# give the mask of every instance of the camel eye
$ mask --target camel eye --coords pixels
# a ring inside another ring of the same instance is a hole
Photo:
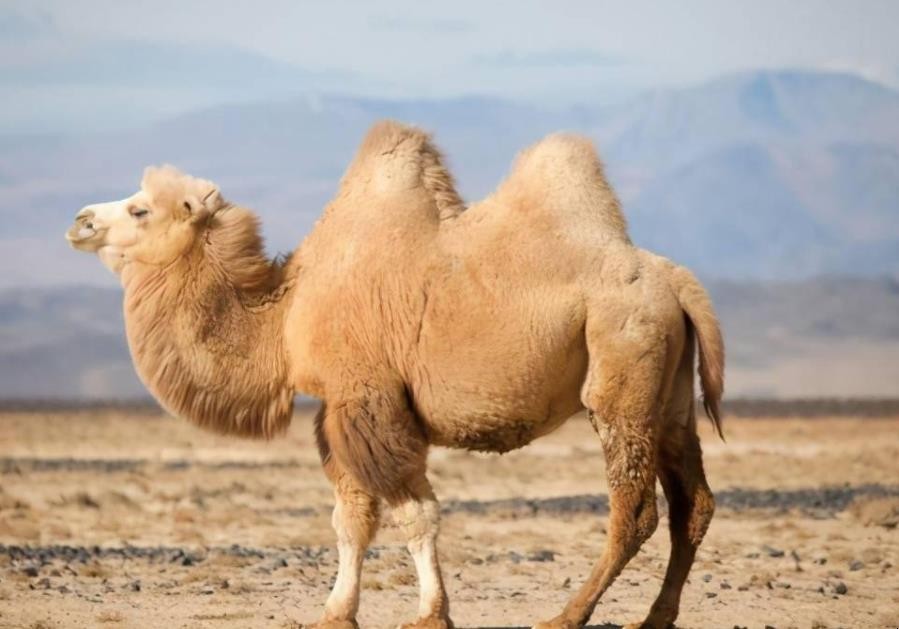
[[[149,214],[149,210],[142,208],[131,208],[130,212],[133,217],[138,219],[146,216]]]

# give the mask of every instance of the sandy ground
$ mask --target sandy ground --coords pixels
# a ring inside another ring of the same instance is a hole
[[[332,497],[312,444],[311,413],[299,413],[288,435],[271,443],[248,442],[211,435],[168,417],[108,411],[64,413],[8,413],[0,415],[0,627],[217,627],[297,627],[316,620],[337,571],[329,519]],[[728,444],[722,444],[702,425],[708,474],[720,506],[684,593],[679,627],[898,627],[899,613],[899,419],[768,420],[762,418],[727,421]],[[463,627],[518,627],[555,614],[588,571],[604,543],[607,506],[600,444],[585,420],[575,419],[553,434],[520,451],[497,457],[437,449],[431,456],[431,479],[445,505],[440,548],[456,625]],[[385,628],[414,618],[418,597],[412,565],[395,530],[381,532],[366,561],[360,625]],[[596,626],[613,627],[642,618],[660,586],[669,547],[663,518],[660,528],[603,599],[592,619]]]

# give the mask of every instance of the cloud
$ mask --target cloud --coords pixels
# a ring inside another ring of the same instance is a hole
[[[368,22],[370,27],[375,30],[388,31],[404,31],[434,33],[461,33],[473,30],[473,24],[468,20],[449,18],[429,18],[386,16],[372,16]]]
[[[477,55],[470,60],[472,64],[508,68],[545,67],[604,67],[625,65],[628,61],[621,56],[584,49],[559,49],[551,50],[519,53],[507,50],[502,52]]]

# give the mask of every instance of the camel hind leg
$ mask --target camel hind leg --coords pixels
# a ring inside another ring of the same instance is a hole
[[[673,446],[666,444],[660,467],[660,478],[669,506],[669,523],[671,543],[671,554],[662,587],[646,619],[641,623],[631,627],[643,629],[665,629],[672,626],[678,615],[682,590],[692,566],[696,552],[703,538],[714,513],[714,499],[706,481],[702,465],[700,444],[694,433],[684,437],[683,443]],[[690,429],[677,427],[685,432]]]
[[[659,441],[658,472],[669,506],[669,522],[671,550],[668,566],[662,587],[646,619],[641,623],[628,625],[626,629],[666,629],[672,626],[678,615],[681,593],[693,563],[697,549],[703,538],[714,511],[714,500],[704,474],[701,449],[696,429],[694,374],[695,333],[689,324],[684,339],[683,350],[668,400]]]
[[[660,442],[659,465],[659,477],[669,505],[669,522],[671,550],[668,566],[661,590],[652,606],[650,613],[642,623],[631,625],[628,629],[665,629],[672,626],[678,615],[681,593],[693,563],[696,552],[712,519],[715,503],[704,473],[701,448],[696,429],[695,405],[693,386],[693,363],[692,340],[690,340],[678,376],[678,381],[673,400],[674,416],[670,418]]]
[[[668,361],[665,338],[652,323],[635,318],[627,318],[623,326],[614,326],[615,333],[605,334],[600,330],[586,329],[591,362],[582,396],[590,418],[600,437],[605,455],[610,497],[610,513],[606,546],[587,580],[569,601],[560,616],[536,626],[547,629],[579,627],[588,622],[601,596],[656,528],[658,521],[655,491],[659,397]]]

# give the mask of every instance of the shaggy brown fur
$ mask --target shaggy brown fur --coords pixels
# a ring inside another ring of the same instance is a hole
[[[133,265],[128,269],[125,296],[126,333],[137,370],[145,384],[168,410],[205,427],[243,436],[271,437],[285,430],[291,419],[294,391],[288,380],[288,367],[282,341],[282,327],[287,303],[282,299],[291,285],[282,265],[265,257],[256,216],[247,210],[224,204],[211,184],[187,177],[168,167],[148,170],[141,186],[155,212],[176,217],[196,215],[196,236],[187,250],[175,253],[161,265]]]
[[[126,201],[84,208],[68,236],[76,247],[95,252],[123,278],[129,341],[137,368],[154,395],[175,412],[216,431],[270,437],[287,424],[294,390],[323,400],[315,432],[326,473],[335,486],[340,568],[319,627],[332,629],[352,627],[358,606],[362,558],[379,522],[379,500],[385,499],[413,555],[421,586],[418,627],[450,627],[449,608],[435,547],[440,511],[425,473],[429,444],[503,452],[527,444],[585,408],[602,442],[608,471],[611,509],[606,548],[591,574],[560,615],[538,627],[571,627],[586,624],[600,597],[657,526],[655,479],[660,479],[669,503],[672,552],[664,585],[642,627],[667,627],[676,619],[681,591],[715,506],[703,473],[694,409],[694,345],[700,350],[699,371],[705,405],[719,432],[724,360],[722,337],[708,295],[689,271],[631,245],[623,215],[590,142],[573,135],[553,135],[522,153],[505,182],[490,197],[466,208],[428,135],[389,121],[373,127],[313,231],[286,266],[271,263],[263,255],[255,218],[224,203],[213,184],[168,170],[149,172],[142,191]],[[132,210],[149,203],[149,215]]]

